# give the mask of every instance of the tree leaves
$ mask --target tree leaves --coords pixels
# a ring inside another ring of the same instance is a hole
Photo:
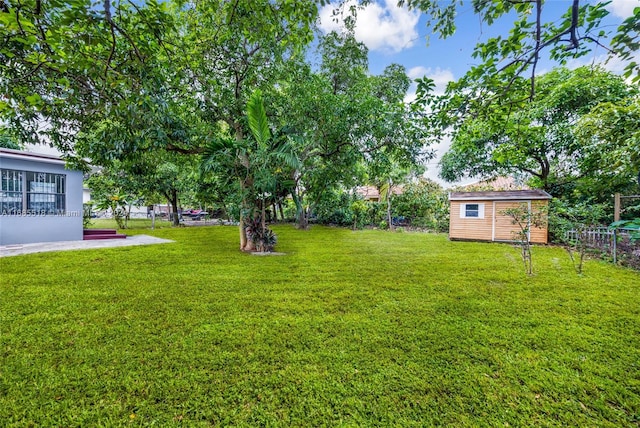
[[[625,68],[625,78],[631,78],[634,83],[640,82],[640,64],[635,61],[631,61],[637,51],[640,50],[640,6],[633,9],[633,15],[627,18],[617,29],[617,34],[612,40],[612,48],[615,52],[618,58],[629,61]],[[610,60],[616,57],[612,55]]]
[[[265,148],[271,135],[268,124],[261,91],[258,89],[253,92],[247,103],[247,112],[248,124],[253,136],[256,140],[260,148]]]
[[[626,103],[636,91],[617,76],[598,68],[582,67],[575,70],[557,69],[542,76],[536,83],[536,98],[532,101],[526,101],[521,108],[513,110],[497,108],[485,110],[483,115],[467,118],[456,131],[451,148],[441,161],[441,177],[453,181],[460,179],[465,175],[487,177],[500,174],[524,173],[536,178],[538,184],[556,196],[564,194],[583,177],[594,177],[602,166],[593,161],[590,153],[600,153],[604,150],[598,138],[593,138],[588,144],[585,136],[593,133],[597,127],[594,122],[603,116],[596,113],[603,107],[598,104],[609,101]],[[603,135],[603,139],[611,140],[610,152],[622,144],[614,134]],[[631,135],[636,127],[630,124],[634,121],[630,116],[623,134]],[[575,126],[581,120],[583,137],[577,138]],[[527,89],[523,87],[521,94],[526,93]],[[605,115],[609,117],[614,113],[610,112]]]

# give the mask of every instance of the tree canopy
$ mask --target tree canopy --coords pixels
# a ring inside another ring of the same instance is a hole
[[[308,0],[203,1],[90,2],[86,0],[0,0],[0,146],[18,147],[28,143],[48,144],[60,150],[75,166],[99,165],[121,188],[130,176],[132,191],[146,186],[149,199],[161,195],[172,204],[176,223],[180,198],[190,193],[238,205],[242,249],[247,247],[243,222],[261,221],[264,235],[267,206],[292,195],[299,225],[305,228],[313,209],[327,197],[366,183],[389,188],[421,170],[421,165],[433,156],[428,146],[441,135],[452,134],[453,146],[442,162],[442,176],[453,181],[464,175],[490,176],[499,173],[527,173],[542,187],[556,194],[579,193],[598,184],[618,189],[627,185],[638,164],[638,90],[600,68],[558,69],[539,76],[540,63],[544,57],[561,64],[587,54],[593,46],[601,46],[625,62],[627,78],[638,81],[640,70],[631,60],[638,47],[639,8],[612,33],[601,26],[608,13],[605,4],[571,0],[564,15],[543,22],[543,0],[473,1],[471,6],[483,22],[490,24],[501,18],[514,18],[510,32],[478,43],[473,56],[479,61],[441,97],[433,95],[434,83],[426,78],[418,81],[418,99],[410,106],[403,101],[411,82],[403,65],[391,64],[377,77],[368,72],[368,48],[354,37],[353,20],[347,19],[346,30],[322,35],[314,33],[320,1]],[[460,1],[398,0],[398,4],[425,12],[432,32],[445,37],[453,34]],[[392,206],[389,202],[386,219],[391,223]],[[316,37],[316,53],[307,50]]]
[[[576,135],[576,125],[582,121],[583,136],[587,126],[586,117],[603,103],[628,104],[636,97],[637,89],[626,84],[622,78],[598,68],[582,67],[575,70],[557,69],[541,76],[536,82],[536,97],[519,110],[497,110],[489,117],[468,117],[454,135],[452,146],[441,161],[441,175],[448,180],[455,181],[466,175],[487,177],[499,174],[527,173],[541,187],[557,196],[571,191],[578,181],[601,171],[609,166],[602,156],[597,162],[594,158],[593,141],[589,143]]]

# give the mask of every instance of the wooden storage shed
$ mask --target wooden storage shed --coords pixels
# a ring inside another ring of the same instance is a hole
[[[506,209],[518,207],[525,203],[530,211],[539,209],[548,205],[548,201],[552,198],[549,194],[541,190],[518,190],[514,191],[457,192],[453,192],[449,194],[450,206],[450,222],[449,237],[453,240],[514,241],[514,233],[519,230],[517,225],[513,225],[510,217],[501,214]],[[547,227],[546,222],[544,226],[539,228],[531,227],[529,242],[547,244]]]

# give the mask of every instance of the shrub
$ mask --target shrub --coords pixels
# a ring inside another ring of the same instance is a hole
[[[245,225],[245,227],[247,234],[247,238],[252,241],[257,251],[262,252],[272,252],[277,242],[277,238],[275,232],[266,226],[263,230],[261,219],[260,217],[255,217]]]
[[[368,204],[362,200],[354,200],[350,206],[352,214],[352,229],[361,229],[367,224],[369,219],[367,213],[368,215],[369,208]]]
[[[93,204],[89,203],[85,203],[84,205],[83,203],[83,229],[85,229],[89,227],[92,223],[91,219]]]
[[[397,195],[394,199],[394,216],[404,216],[412,226],[419,227],[424,227],[437,232],[444,232],[448,230],[449,224],[449,205],[447,192],[444,191],[441,186],[430,180],[422,180],[416,183],[412,183],[405,187],[403,194]]]
[[[353,201],[353,197],[345,192],[334,190],[326,195],[315,208],[314,212],[318,223],[325,224],[332,224],[342,226],[347,226],[353,224],[353,214],[351,209],[351,205]]]

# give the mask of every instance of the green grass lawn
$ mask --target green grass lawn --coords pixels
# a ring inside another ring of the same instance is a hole
[[[239,253],[236,227],[213,227],[131,230],[177,241],[173,244],[40,254],[0,258],[0,425],[7,426],[429,426],[638,426],[640,422],[640,274],[601,262],[587,261],[583,276],[576,276],[565,252],[557,248],[533,248],[534,276],[525,276],[517,248],[502,244],[450,242],[442,235],[347,230],[317,227],[305,233],[290,226],[276,226],[282,256],[260,257]]]

